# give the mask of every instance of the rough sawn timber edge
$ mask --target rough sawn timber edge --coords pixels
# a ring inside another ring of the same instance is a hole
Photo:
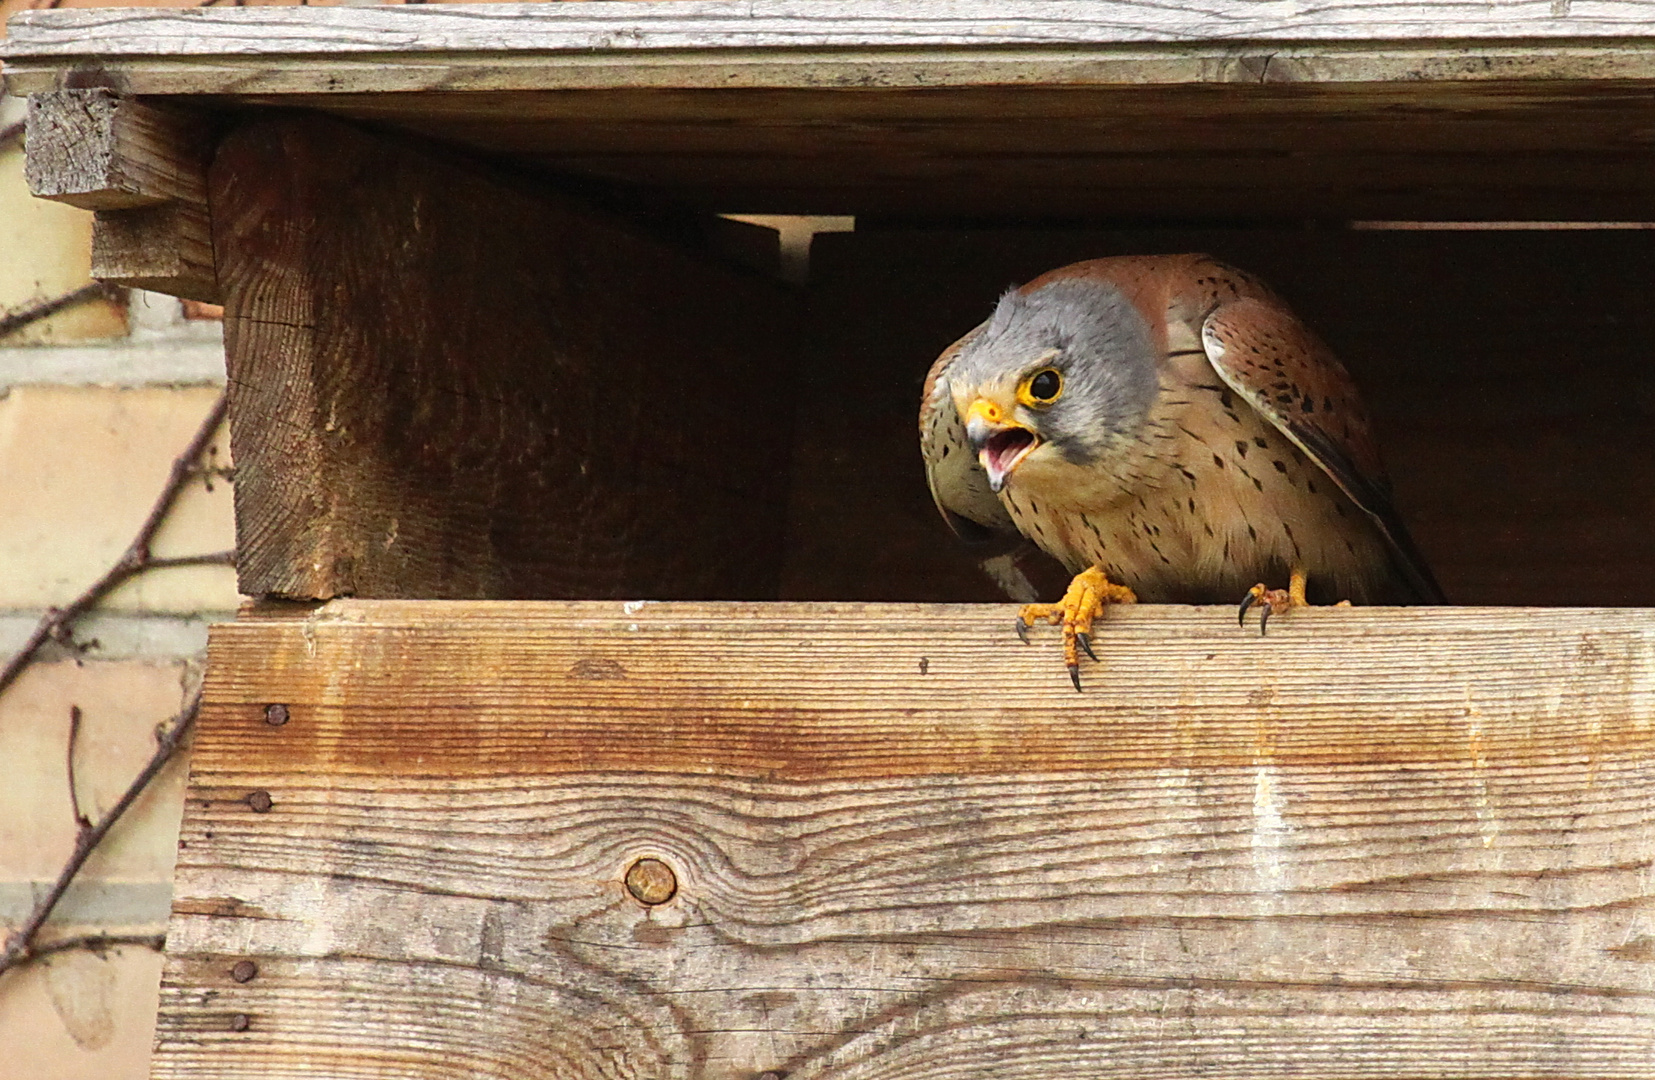
[[[1010,638],[1010,606],[337,601],[310,611],[263,607],[215,631],[185,820],[154,1076],[195,1080],[313,1075],[742,1078],[775,1068],[791,1078],[1288,1075],[1311,1063],[1325,1076],[1630,1077],[1655,1075],[1655,921],[1647,885],[1655,843],[1655,618],[1646,610],[1379,609],[1296,611],[1267,639],[1236,629],[1227,609],[1112,610],[1085,695],[1069,690],[1049,637],[1027,649]],[[654,907],[629,898],[621,881],[638,858],[660,859],[676,875],[677,893]]]
[[[905,86],[1223,82],[1338,82],[1645,79],[1655,75],[1655,19],[1554,12],[1549,2],[1527,3],[1487,19],[1486,5],[1350,3],[1290,17],[1244,14],[1216,4],[1199,10],[1121,0],[983,0],[897,9],[856,0],[790,0],[760,3],[599,1],[580,5],[510,4],[436,7],[77,10],[23,12],[12,18],[4,55],[11,92],[21,94],[86,80],[131,94],[237,94],[371,91],[525,89],[632,86],[840,86],[848,89]]]

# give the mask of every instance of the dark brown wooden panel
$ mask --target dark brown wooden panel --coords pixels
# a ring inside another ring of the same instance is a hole
[[[242,592],[297,597],[766,597],[775,590],[790,422],[789,366],[782,352],[793,303],[783,288],[667,244],[552,193],[440,154],[317,116],[252,121],[226,137],[211,171],[215,242],[226,300]]]
[[[635,185],[716,211],[889,214],[934,218],[1154,217],[1179,220],[1383,217],[1635,218],[1650,214],[1650,165],[1655,159],[1655,98],[1632,82],[1528,81],[1373,83],[1258,82],[1196,85],[1029,85],[914,88],[664,89],[270,96],[252,100],[294,103],[381,122],[531,161],[550,171]]]
[[[1003,606],[335,602],[298,617],[215,627],[183,827],[153,1074],[159,1080],[389,1076],[404,1080],[754,1080],[769,1069],[796,1080],[1286,1077],[1604,1080],[1655,1076],[1655,944],[1647,875],[1655,852],[1655,641],[1649,612],[1326,608],[1287,615],[1267,639],[1237,628],[1229,609],[1149,607],[1110,610],[1084,695],[1070,690],[1053,636],[1019,645]],[[271,703],[289,706],[284,725],[266,721]]]
[[[1655,336],[1655,231],[1521,232],[870,230],[855,233],[818,236],[814,247],[812,305],[784,595],[797,598],[961,600],[996,596],[938,519],[925,487],[914,428],[921,379],[937,352],[987,315],[998,292],[1063,263],[1102,255],[1207,250],[1274,283],[1346,360],[1372,407],[1402,511],[1454,603],[1655,605],[1655,386],[1645,344]]]

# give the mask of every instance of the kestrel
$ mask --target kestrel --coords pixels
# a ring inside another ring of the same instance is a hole
[[[1444,596],[1394,509],[1363,405],[1344,366],[1263,282],[1203,254],[1097,259],[1056,269],[1002,296],[991,316],[944,351],[929,371],[918,421],[931,492],[948,523],[968,541],[1020,534],[1064,564],[1074,579],[1060,603],[1025,605],[1016,622],[1020,637],[1039,619],[1062,624],[1067,668],[1078,691],[1078,648],[1092,656],[1091,623],[1107,603],[1242,601],[1241,616],[1259,603],[1262,631],[1270,616],[1307,603],[1306,588],[1322,602],[1445,603]]]

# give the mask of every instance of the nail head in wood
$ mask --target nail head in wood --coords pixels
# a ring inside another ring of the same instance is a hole
[[[652,906],[662,904],[671,899],[677,891],[677,882],[675,874],[667,864],[655,858],[644,858],[636,861],[626,872],[625,883],[628,891],[638,902]]]
[[[268,704],[265,708],[265,719],[267,724],[278,727],[286,724],[290,718],[288,707],[284,704]]]
[[[230,1022],[230,1029],[235,1032],[244,1032],[249,1030],[251,1022],[250,1015],[243,1013],[239,1013],[232,1016]]]
[[[247,983],[256,977],[258,973],[258,965],[253,961],[244,959],[236,963],[231,970],[231,977],[238,983]]]
[[[246,804],[256,813],[266,813],[273,807],[273,800],[268,791],[257,790],[246,796]]]

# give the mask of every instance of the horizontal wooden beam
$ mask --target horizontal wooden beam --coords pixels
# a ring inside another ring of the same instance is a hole
[[[1628,610],[1323,609],[1292,613],[1262,639],[1223,609],[1161,607],[1110,611],[1082,695],[1069,688],[1053,638],[1017,644],[1008,606],[337,602],[313,609],[261,609],[214,631],[186,811],[153,1076],[194,1080],[329,1075],[596,1077],[915,1076],[934,1065],[957,1077],[1292,1075],[1337,1061],[1339,1076],[1655,1076],[1655,932],[1648,915],[1655,821],[1655,612]]]
[[[95,211],[91,276],[118,285],[155,290],[206,302],[219,301],[204,172],[211,142],[205,121],[189,113],[119,96],[106,89],[62,89],[31,95],[27,120],[26,178],[34,195]]]
[[[449,91],[590,86],[926,86],[1013,83],[1108,83],[1651,78],[1655,73],[1655,19],[1634,5],[1558,4],[1543,0],[1501,4],[1445,3],[1392,4],[1360,0],[1286,12],[1265,5],[1157,4],[1131,0],[967,0],[896,7],[858,0],[600,2],[579,5],[505,4],[458,7],[175,9],[25,11],[13,17],[3,55],[13,93],[33,92],[69,80],[104,79],[128,93],[230,93],[438,89]]]
[[[372,53],[452,51],[625,52],[706,49],[728,52],[754,48],[854,48],[1234,42],[1372,41],[1431,39],[1449,41],[1655,37],[1655,17],[1637,4],[1578,3],[1561,8],[1550,0],[1521,0],[1497,5],[1473,2],[1345,0],[1303,10],[1191,0],[1172,5],[1139,0],[952,0],[896,6],[865,0],[608,0],[570,10],[527,3],[406,11],[396,8],[293,10],[158,9],[128,12],[115,19],[102,11],[24,12],[14,18],[7,58],[96,52],[109,56],[244,53]]]

